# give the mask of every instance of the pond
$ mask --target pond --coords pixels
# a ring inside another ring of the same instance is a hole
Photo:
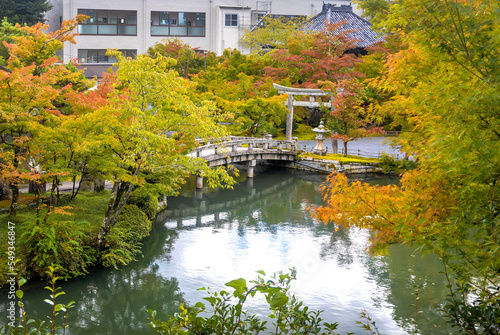
[[[97,268],[84,278],[79,278],[59,284],[67,294],[61,297],[61,302],[76,301],[76,307],[70,311],[70,334],[154,334],[146,325],[148,308],[158,310],[160,318],[176,312],[181,303],[192,305],[206,295],[197,288],[210,286],[212,290],[223,289],[226,282],[237,278],[256,279],[256,270],[263,270],[269,275],[295,267],[299,273],[292,287],[298,298],[311,308],[323,310],[322,318],[329,322],[339,322],[339,333],[353,331],[360,335],[365,333],[357,323],[364,309],[375,322],[381,334],[409,334],[414,329],[415,305],[415,291],[419,292],[417,325],[422,334],[447,334],[451,332],[437,308],[437,304],[442,301],[446,291],[439,260],[434,257],[421,255],[404,246],[391,247],[389,256],[370,256],[366,250],[369,231],[356,229],[346,230],[324,225],[311,219],[308,207],[321,204],[320,187],[326,176],[297,173],[288,170],[271,168],[252,179],[241,178],[234,190],[196,191],[188,185],[178,197],[169,198],[168,209],[160,214],[150,236],[144,240],[143,255],[138,261],[120,270]],[[25,304],[30,318],[46,318],[49,308],[43,301],[50,294],[40,285],[30,285],[25,291]],[[253,313],[263,316],[268,314],[261,299],[248,304]],[[3,316],[7,306],[6,295],[2,293],[0,312]],[[387,181],[378,179],[371,182],[379,183]]]

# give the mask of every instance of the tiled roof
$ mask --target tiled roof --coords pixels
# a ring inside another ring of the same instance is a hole
[[[371,30],[371,23],[352,12],[352,7],[348,5],[337,6],[333,4],[324,4],[322,12],[311,19],[309,23],[306,23],[305,30],[317,31],[321,31],[325,29],[325,24],[328,23],[332,24],[347,21],[347,23],[341,26],[338,30],[340,32],[348,30],[353,32],[347,34],[349,37],[357,40],[356,46],[362,48],[370,46],[380,41],[384,41],[383,37]]]

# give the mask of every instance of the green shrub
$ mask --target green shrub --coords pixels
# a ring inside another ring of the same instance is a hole
[[[72,221],[56,221],[46,220],[36,223],[29,220],[23,227],[24,233],[21,235],[20,244],[25,250],[27,254],[25,268],[33,273],[44,277],[50,266],[54,266],[57,270],[56,274],[65,277],[69,277],[82,274],[87,273],[87,267],[95,263],[95,251],[90,247],[88,238],[85,232],[88,228],[89,224],[85,222],[76,223]]]
[[[400,174],[406,171],[413,169],[417,166],[417,163],[413,161],[404,159],[400,160],[397,160],[391,156],[386,154],[382,154],[380,161],[380,165],[382,168],[384,173],[395,173]]]
[[[149,235],[151,228],[151,222],[143,211],[135,205],[125,205],[115,224],[106,238],[106,248],[101,255],[102,262],[104,266],[111,266],[116,268],[120,265],[126,265],[135,260],[135,256],[140,252],[141,239]]]
[[[145,213],[150,220],[154,219],[156,215],[159,206],[158,195],[153,192],[146,187],[139,187],[133,191],[130,195],[129,199],[127,200],[127,204],[135,205]]]
[[[130,242],[136,242],[140,241],[144,237],[148,236],[151,229],[151,221],[146,215],[138,206],[134,205],[126,205],[122,210],[115,224],[111,230],[110,234],[116,234],[120,233],[125,241]]]

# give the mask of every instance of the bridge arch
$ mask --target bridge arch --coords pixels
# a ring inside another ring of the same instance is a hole
[[[209,143],[195,149],[190,155],[191,157],[204,159],[207,163],[208,167],[214,167],[224,165],[239,163],[247,163],[247,174],[248,178],[253,178],[254,171],[257,161],[295,161],[298,147],[297,139],[289,140],[274,140],[270,134],[264,138],[242,137],[231,136],[213,144]],[[203,188],[203,180],[202,176],[197,176],[197,189]]]

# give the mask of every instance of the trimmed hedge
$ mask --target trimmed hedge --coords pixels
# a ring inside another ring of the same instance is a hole
[[[123,238],[128,242],[138,242],[143,238],[149,235],[151,228],[151,221],[148,217],[138,206],[134,205],[126,205],[122,210],[115,224],[111,230],[111,234],[115,234],[119,231],[122,238]]]
[[[159,205],[158,199],[156,195],[150,192],[144,187],[141,187],[134,190],[130,195],[129,199],[127,200],[127,204],[135,205],[146,214],[149,220],[152,220],[156,216]]]

